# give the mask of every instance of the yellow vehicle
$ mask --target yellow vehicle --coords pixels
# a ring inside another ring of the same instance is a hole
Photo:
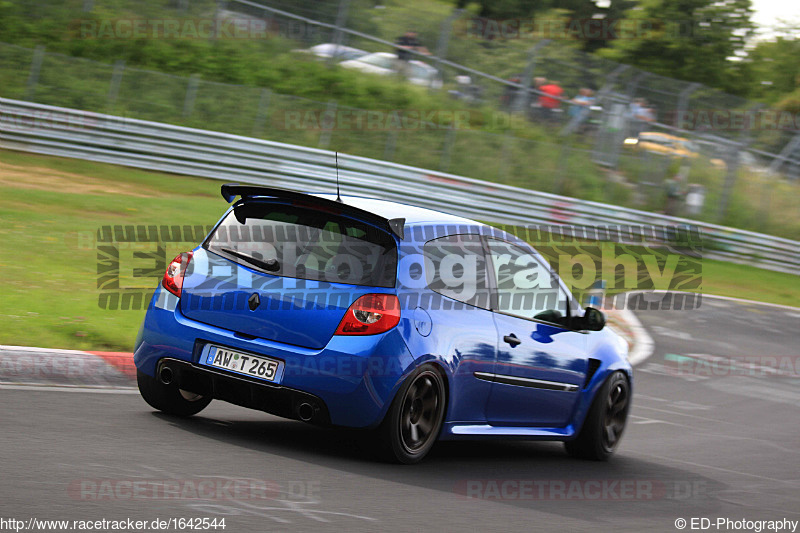
[[[696,145],[688,139],[659,132],[642,132],[636,137],[632,137],[624,139],[624,144],[635,148],[638,150],[645,150],[654,153],[678,157],[696,158],[698,155],[698,150]]]

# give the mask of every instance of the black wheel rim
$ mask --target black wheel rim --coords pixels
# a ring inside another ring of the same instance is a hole
[[[404,398],[400,415],[400,431],[401,441],[405,449],[410,453],[417,452],[422,449],[435,437],[434,432],[438,424],[441,400],[441,391],[439,378],[432,372],[424,372],[417,376],[407,390]]]
[[[625,382],[620,381],[614,384],[609,392],[606,403],[606,407],[603,425],[603,443],[605,448],[610,451],[614,449],[619,441],[624,430],[627,415],[628,399],[628,390]]]

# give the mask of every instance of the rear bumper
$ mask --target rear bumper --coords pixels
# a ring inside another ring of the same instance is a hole
[[[180,311],[177,298],[158,287],[144,319],[134,350],[134,362],[138,370],[150,376],[156,376],[158,365],[165,360],[187,363],[185,376],[190,382],[184,388],[202,394],[201,390],[193,390],[190,386],[212,388],[212,396],[236,404],[295,419],[295,395],[307,394],[317,399],[324,408],[330,424],[351,427],[372,427],[380,423],[404,377],[414,368],[414,361],[403,339],[404,321],[396,328],[382,335],[368,336],[334,336],[324,348],[316,350],[261,339],[246,338],[234,332],[188,319]],[[281,382],[276,384],[206,366],[199,362],[201,352],[208,343],[284,361],[284,370]],[[274,410],[264,408],[270,398],[282,405]],[[242,393],[227,393],[229,385],[243,387]],[[232,380],[213,382],[217,375],[232,376]],[[275,391],[289,395],[289,401],[272,396]],[[204,382],[195,375],[212,376],[212,383]]]
[[[330,417],[326,403],[314,395],[282,386],[207,368],[184,361],[171,358],[163,358],[158,362],[157,375],[167,367],[171,372],[172,381],[178,388],[245,407],[262,411],[286,418],[292,418],[322,425],[330,424]]]

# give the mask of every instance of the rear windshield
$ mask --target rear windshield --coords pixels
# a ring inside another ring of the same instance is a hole
[[[394,287],[397,267],[397,254],[396,243],[390,234],[365,223],[329,213],[295,206],[257,202],[239,203],[225,218],[203,245],[207,250],[250,268],[274,275],[310,280],[390,288]]]

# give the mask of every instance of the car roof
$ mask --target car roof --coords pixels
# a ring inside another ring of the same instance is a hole
[[[356,207],[387,219],[405,218],[407,225],[424,224],[453,224],[486,226],[476,221],[462,217],[434,210],[397,202],[372,198],[346,195],[342,197],[343,203]],[[329,194],[313,194],[319,197],[329,199],[335,199],[337,195]]]
[[[313,46],[308,50],[321,51],[332,51],[336,50],[345,51],[357,51],[361,52],[362,50],[351,47],[344,45],[339,45],[332,43],[325,43]]]
[[[391,53],[387,52],[375,52],[373,53],[369,53],[365,56],[363,57],[378,57],[397,58],[396,54]]]
[[[659,138],[668,140],[687,141],[688,139],[665,133],[661,132],[642,132],[638,135],[640,139],[648,137],[651,138]]]

